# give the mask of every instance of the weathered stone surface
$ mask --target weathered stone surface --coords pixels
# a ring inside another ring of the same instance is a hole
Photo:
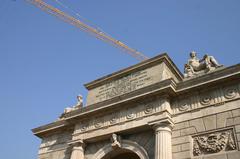
[[[204,123],[202,118],[198,119],[195,119],[190,121],[190,126],[195,127],[196,131],[198,132],[202,132],[206,130]]]
[[[188,151],[182,151],[184,152],[173,153],[173,159],[187,159],[191,157],[190,152]]]
[[[209,130],[216,129],[216,115],[211,115],[213,116],[208,116],[203,118],[204,123],[206,130]]]
[[[227,119],[232,118],[232,114],[231,111],[227,111],[229,112],[225,112],[217,114],[217,128],[222,128],[227,126]]]

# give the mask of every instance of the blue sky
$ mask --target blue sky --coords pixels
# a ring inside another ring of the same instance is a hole
[[[75,104],[77,94],[83,94],[85,100],[87,92],[83,85],[102,76],[137,63],[138,61],[121,51],[89,35],[70,25],[65,23],[54,17],[27,3],[23,0],[0,0],[0,102],[1,112],[0,119],[2,123],[0,134],[1,139],[0,150],[1,158],[8,159],[16,158],[21,159],[32,159],[37,157],[37,151],[41,140],[31,134],[31,129],[53,121],[63,112],[64,108]],[[215,56],[220,63],[228,66],[239,63],[240,55],[239,51],[240,33],[240,0],[234,0],[210,0],[153,0],[149,1],[143,0],[123,0],[119,1],[105,0],[59,0],[79,12],[82,16],[101,27],[107,33],[144,53],[147,57],[152,57],[164,52],[168,53],[181,71],[191,49],[197,51],[200,58],[206,53]],[[52,0],[45,0],[52,4]]]

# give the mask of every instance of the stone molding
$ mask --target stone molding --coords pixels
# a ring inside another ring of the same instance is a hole
[[[123,109],[119,112],[115,112],[110,114],[104,115],[101,117],[95,117],[86,121],[82,121],[76,128],[74,132],[74,136],[76,134],[86,133],[89,131],[91,131],[108,127],[118,124],[119,124],[132,121],[138,119],[145,117],[150,116],[163,111],[166,111],[167,107],[165,102],[164,99],[156,99],[154,100],[146,101],[142,103],[133,107],[130,107]]]
[[[121,147],[122,149],[126,149],[131,151],[138,155],[140,159],[149,159],[149,157],[145,149],[137,143],[129,140],[122,140],[121,143]],[[95,153],[91,159],[101,159],[106,155],[112,151],[113,151],[112,145],[109,143],[110,144],[106,145],[100,149]]]
[[[235,85],[230,85],[205,91],[201,91],[195,92],[190,95],[179,96],[177,100],[173,101],[172,106],[173,110],[173,114],[175,114],[184,113],[184,112],[209,106],[215,106],[222,105],[226,102],[229,102],[240,98],[240,84],[233,84]]]

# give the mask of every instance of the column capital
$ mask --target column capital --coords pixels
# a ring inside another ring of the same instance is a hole
[[[81,140],[70,140],[72,141],[68,142],[68,145],[75,147],[80,147],[84,148],[85,146],[85,142],[84,144],[83,140],[79,139]]]
[[[152,127],[156,132],[161,131],[167,131],[171,132],[173,128],[174,124],[172,120],[170,119],[163,119],[165,120],[153,121],[155,122],[150,122],[149,125],[152,126]]]

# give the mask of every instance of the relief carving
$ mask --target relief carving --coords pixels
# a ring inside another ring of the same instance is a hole
[[[82,132],[87,131],[88,126],[89,125],[86,124],[82,125],[82,127],[80,129]]]
[[[98,120],[95,124],[95,128],[99,128],[103,126],[103,123],[99,121]]]
[[[145,107],[144,113],[146,114],[150,114],[153,113],[153,103],[148,103],[150,104],[146,104]]]
[[[224,97],[227,99],[232,99],[236,97],[237,96],[237,92],[238,92],[237,88],[232,87],[224,89]]]
[[[113,149],[120,148],[121,146],[121,140],[120,136],[119,136],[116,134],[112,134],[111,139],[111,145]]]
[[[110,121],[109,119],[110,124],[114,124],[117,123],[117,117],[113,114],[111,117]]]
[[[233,137],[233,129],[228,129],[230,130],[225,130],[223,131],[210,133],[193,137],[193,154],[194,156],[198,156],[208,154],[217,153],[223,151],[227,151],[236,150],[236,145],[235,141]]]
[[[126,118],[128,119],[132,119],[135,118],[135,114],[131,111],[127,114]]]
[[[185,111],[189,109],[190,107],[189,100],[191,99],[184,99],[184,100],[180,102],[178,110],[179,109],[181,111]]]
[[[203,105],[210,105],[212,101],[212,96],[209,94],[204,94],[202,95],[201,95],[200,99],[200,103]]]

